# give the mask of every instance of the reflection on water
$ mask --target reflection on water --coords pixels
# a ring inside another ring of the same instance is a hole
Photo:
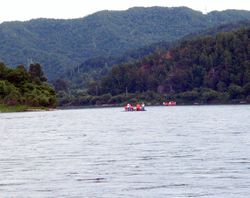
[[[17,113],[0,114],[0,197],[7,197],[146,197],[209,197],[242,198],[249,197],[250,191],[250,121],[250,106],[214,106],[172,107],[153,107],[144,112],[122,112],[120,108],[98,109],[68,110],[49,112]]]

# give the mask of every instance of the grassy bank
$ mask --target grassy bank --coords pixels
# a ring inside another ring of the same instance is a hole
[[[43,111],[50,110],[49,108],[43,107],[32,107],[24,105],[20,105],[10,106],[2,104],[0,104],[0,112],[18,112],[33,111]]]
[[[0,112],[22,112],[27,110],[28,108],[28,106],[24,105],[6,106],[8,105],[0,104]]]

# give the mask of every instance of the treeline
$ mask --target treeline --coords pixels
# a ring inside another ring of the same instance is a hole
[[[124,93],[117,95],[111,95],[110,93],[99,95],[91,95],[87,92],[85,91],[81,91],[70,93],[71,94],[61,91],[59,91],[57,96],[58,96],[59,105],[62,106],[91,106],[96,105],[101,106],[99,105],[110,106],[115,106],[124,105],[129,102],[130,103],[134,104],[138,102],[145,102],[148,104],[146,105],[155,104],[162,104],[162,103],[165,99],[164,95],[154,92],[150,91],[142,93]]]
[[[13,69],[7,67],[4,63],[0,63],[0,104],[9,105],[25,105],[35,107],[55,107],[57,102],[56,99],[56,95],[54,89],[46,83],[47,79],[44,75],[40,64],[31,64],[28,71],[26,69],[22,64]]]

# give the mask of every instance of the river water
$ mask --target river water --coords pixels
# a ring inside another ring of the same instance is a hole
[[[0,114],[0,197],[43,197],[103,197],[107,198],[126,197],[155,197],[160,198],[171,197],[246,198],[250,196],[250,105],[228,106],[221,106],[199,106],[149,107],[146,112],[124,112],[119,108],[63,110],[49,112],[37,112]]]

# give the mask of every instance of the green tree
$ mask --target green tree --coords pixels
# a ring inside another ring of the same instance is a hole
[[[33,80],[37,80],[43,82],[47,81],[47,79],[44,74],[42,70],[42,68],[40,64],[36,63],[37,64],[31,64],[29,68],[29,73],[31,76]]]
[[[20,92],[16,89],[13,89],[4,99],[5,104],[10,105],[14,105],[21,104],[22,100]]]

